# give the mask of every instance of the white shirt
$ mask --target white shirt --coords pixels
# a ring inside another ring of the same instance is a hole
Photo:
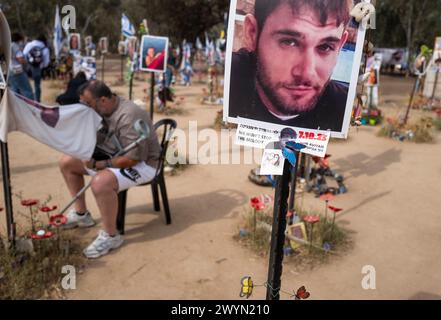
[[[23,53],[26,57],[27,56],[33,47],[38,46],[42,49],[43,57],[43,61],[40,66],[41,69],[45,68],[49,65],[50,61],[50,54],[49,49],[45,46],[43,42],[36,40],[30,41],[32,42],[27,43],[23,51]]]

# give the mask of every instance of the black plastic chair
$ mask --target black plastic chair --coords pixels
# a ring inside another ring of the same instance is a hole
[[[153,198],[154,210],[158,212],[160,211],[160,207],[159,190],[160,190],[167,225],[171,224],[171,217],[168,200],[164,175],[164,163],[169,141],[177,125],[176,121],[172,119],[163,119],[154,124],[154,129],[159,137],[158,129],[163,128],[162,137],[160,142],[161,148],[161,152],[155,176],[150,182],[139,186],[151,185],[152,194]],[[117,227],[120,234],[124,234],[125,230],[125,218],[126,212],[127,190],[118,193],[118,204]]]

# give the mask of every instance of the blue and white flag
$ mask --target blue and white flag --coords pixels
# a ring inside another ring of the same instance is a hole
[[[130,37],[135,36],[135,30],[134,25],[133,25],[125,14],[122,14],[121,22],[122,34],[126,37]]]
[[[199,50],[203,50],[203,46],[201,41],[198,36],[196,39],[196,48]]]
[[[57,4],[56,9],[55,17],[54,30],[53,39],[54,53],[57,60],[59,59],[59,54],[61,49],[62,41],[62,30],[60,17],[59,12],[59,8]]]

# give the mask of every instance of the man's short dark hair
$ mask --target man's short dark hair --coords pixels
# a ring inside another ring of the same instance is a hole
[[[79,88],[78,93],[79,95],[83,95],[85,91],[89,91],[91,94],[93,98],[98,99],[102,97],[112,98],[113,94],[110,89],[104,82],[98,80],[94,80],[88,82],[84,84]]]
[[[37,38],[37,40],[43,43],[44,43],[45,46],[47,46],[47,39],[45,35],[44,34],[40,34]]]
[[[298,10],[304,6],[311,8],[317,15],[322,25],[325,25],[330,16],[336,16],[337,27],[343,24],[346,26],[351,20],[350,11],[353,5],[353,0],[256,0],[255,5],[255,15],[260,33],[262,30],[267,19],[276,8],[283,4],[288,4],[294,13],[298,12]]]
[[[11,41],[16,43],[21,41],[25,39],[24,38],[22,34],[18,33],[12,33],[11,37]]]

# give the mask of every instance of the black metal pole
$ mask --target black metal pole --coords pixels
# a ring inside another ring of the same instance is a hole
[[[275,194],[272,231],[271,242],[267,288],[266,300],[280,300],[280,293],[283,257],[283,248],[285,240],[285,231],[287,222],[286,217],[288,205],[289,188],[291,177],[291,166],[289,162],[285,160],[283,175],[278,178]],[[297,165],[293,170],[296,176]],[[296,152],[297,159],[300,152]],[[291,192],[295,194],[295,188]]]
[[[162,82],[163,88],[163,92],[164,106],[164,110],[165,110],[167,102],[167,96],[166,85],[166,81],[165,74],[163,74],[163,84]]]
[[[288,207],[288,211],[291,211],[291,213],[294,209],[294,207],[295,193],[291,192],[289,194]],[[297,179],[296,174],[297,173],[296,170],[292,170],[291,173],[290,190],[295,190],[296,182]]]
[[[2,168],[4,196],[6,215],[7,230],[9,243],[13,246],[15,245],[15,239],[16,233],[14,219],[13,215],[12,196],[10,180],[10,172],[9,161],[8,148],[7,143],[0,142],[1,146],[1,154]]]
[[[104,78],[105,62],[105,54],[102,54],[102,80],[104,83]]]
[[[152,71],[151,74],[151,79],[150,96],[150,113],[151,119],[153,122],[154,108],[154,95],[155,79],[155,75]]]
[[[133,84],[134,72],[131,72],[130,74],[129,89],[129,100],[132,100],[133,86]]]
[[[121,82],[124,82],[124,55],[121,55]]]

